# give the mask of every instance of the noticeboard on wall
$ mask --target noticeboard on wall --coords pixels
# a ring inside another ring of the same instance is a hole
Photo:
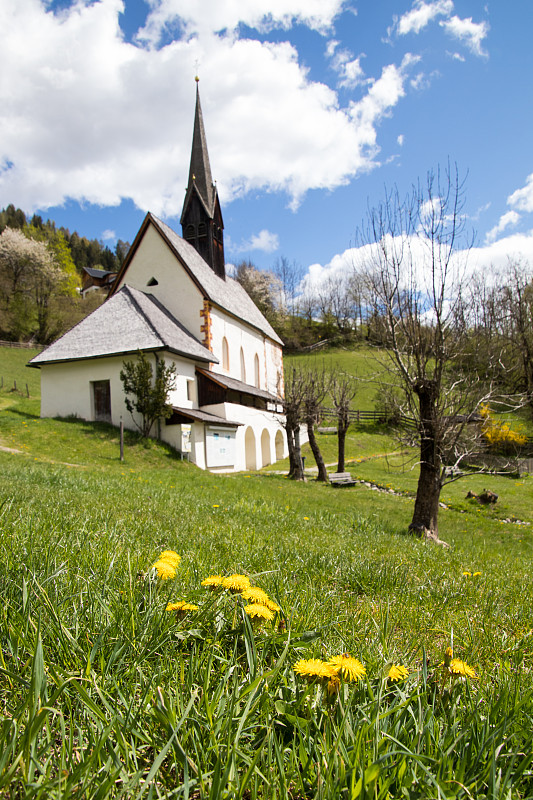
[[[181,424],[181,453],[190,453],[192,448],[191,445],[191,434],[192,424]]]
[[[236,428],[220,427],[214,427],[208,426],[206,429],[206,465],[209,468],[234,466],[235,462],[236,442]]]

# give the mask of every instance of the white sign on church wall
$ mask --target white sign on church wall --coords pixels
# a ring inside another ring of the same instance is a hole
[[[190,453],[192,448],[191,447],[191,434],[192,424],[181,424],[181,453]]]
[[[208,468],[219,467],[228,467],[235,465],[235,458],[236,428],[214,427],[210,426],[206,428],[206,459]]]

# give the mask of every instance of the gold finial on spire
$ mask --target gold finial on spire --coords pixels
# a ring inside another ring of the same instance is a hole
[[[200,78],[198,77],[200,76],[196,75],[195,78],[196,83],[199,83]]]

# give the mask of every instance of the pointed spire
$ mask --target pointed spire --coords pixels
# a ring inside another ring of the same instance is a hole
[[[199,253],[219,277],[225,279],[225,266],[223,236],[223,220],[216,187],[213,183],[210,166],[198,87],[198,77],[196,77],[196,106],[188,185],[181,217],[183,236]]]
[[[202,198],[210,215],[212,215],[214,210],[215,188],[213,184],[210,165],[205,132],[198,88],[199,78],[196,76],[196,104],[192,147],[188,185],[188,189],[192,188],[193,181]]]

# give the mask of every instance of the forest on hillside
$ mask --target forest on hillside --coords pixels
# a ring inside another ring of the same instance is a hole
[[[102,292],[95,292],[83,298],[80,293],[83,271],[89,267],[114,272],[120,268],[129,249],[129,244],[119,239],[113,251],[100,241],[82,236],[63,227],[58,227],[53,220],[43,220],[41,216],[34,214],[29,220],[22,210],[11,204],[0,211],[0,340],[48,344],[93,311],[106,298]]]

